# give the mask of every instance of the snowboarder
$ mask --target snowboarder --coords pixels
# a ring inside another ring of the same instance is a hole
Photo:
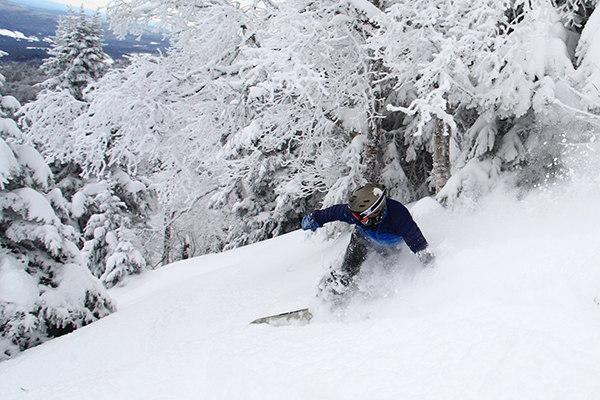
[[[320,285],[321,295],[325,300],[338,297],[347,291],[354,277],[358,274],[363,263],[371,253],[376,252],[384,257],[388,257],[399,251],[399,245],[404,241],[424,265],[431,265],[435,260],[435,256],[428,247],[428,243],[406,207],[398,201],[387,198],[385,186],[378,184],[367,184],[356,189],[351,193],[348,204],[341,204],[307,214],[302,221],[302,229],[314,231],[326,223],[334,221],[342,221],[356,226],[353,232],[344,256],[342,264],[339,270],[333,270],[325,276]]]

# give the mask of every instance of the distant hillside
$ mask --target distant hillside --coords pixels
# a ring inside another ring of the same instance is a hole
[[[48,0],[7,0],[25,8],[37,11],[46,12],[48,13],[62,15],[66,13],[67,5],[63,3],[60,3]],[[96,10],[92,9],[88,11],[92,12]]]
[[[41,11],[32,9],[27,6],[21,6],[5,0],[0,0],[0,50],[7,52],[9,55],[3,58],[4,60],[23,61],[48,57],[47,52],[51,45],[51,38],[55,33],[60,16],[56,10]],[[162,40],[162,35],[148,31],[139,41],[131,35],[124,40],[119,40],[109,29],[107,23],[103,23],[105,47],[104,51],[114,59],[122,58],[125,54],[144,53],[153,53],[160,49],[164,50],[167,46],[167,42]]]

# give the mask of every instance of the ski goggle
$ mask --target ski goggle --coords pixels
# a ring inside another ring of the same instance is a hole
[[[363,224],[366,226],[369,220],[370,216],[361,217],[360,215],[353,212],[352,211],[352,215]]]
[[[385,217],[387,213],[387,207],[384,205],[381,209],[368,215],[363,217],[359,214],[352,212],[351,213],[357,220],[361,222],[361,224],[367,226],[376,225],[382,222]]]

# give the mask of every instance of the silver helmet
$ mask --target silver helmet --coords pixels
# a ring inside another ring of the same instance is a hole
[[[349,204],[349,208],[353,215],[364,225],[368,226],[378,224],[382,221],[386,213],[386,197],[387,191],[384,185],[378,184],[367,184],[354,190],[350,195]]]

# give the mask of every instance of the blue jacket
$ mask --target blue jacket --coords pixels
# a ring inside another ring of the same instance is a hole
[[[393,246],[404,240],[410,249],[415,253],[426,248],[428,244],[421,231],[413,219],[406,207],[399,202],[388,198],[386,199],[387,209],[386,214],[383,220],[380,224],[372,226],[366,226],[361,224],[359,220],[354,217],[350,211],[347,204],[336,205],[322,210],[314,212],[315,221],[321,226],[326,223],[334,221],[340,221],[356,225],[360,232],[364,237],[381,246]]]

